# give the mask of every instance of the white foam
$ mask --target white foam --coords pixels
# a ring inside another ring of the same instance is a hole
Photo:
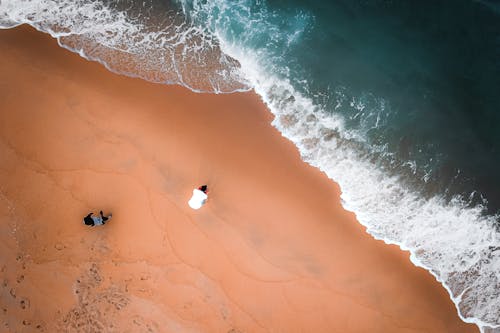
[[[500,251],[493,252],[491,248],[500,247],[500,238],[494,227],[497,217],[483,215],[483,208],[479,206],[471,208],[458,197],[448,203],[437,195],[427,200],[405,187],[398,177],[390,176],[355,152],[344,135],[342,120],[319,109],[309,100],[295,91],[286,81],[273,79],[268,73],[259,73],[254,61],[245,58],[234,49],[224,46],[223,50],[238,59],[255,89],[276,117],[273,124],[286,137],[295,143],[305,161],[325,172],[333,180],[339,183],[345,208],[356,213],[358,220],[367,227],[367,231],[376,238],[391,244],[396,244],[412,253],[411,259],[413,263],[430,271],[448,290],[464,321],[484,326],[500,327]]]
[[[246,36],[231,36],[226,28],[230,23],[224,15],[202,18],[214,22],[210,27],[220,42],[223,53],[217,54],[218,44],[206,27],[202,28],[183,22],[152,31],[123,13],[104,7],[98,1],[64,0],[0,0],[0,27],[6,28],[27,23],[58,38],[61,45],[71,49],[90,59],[99,61],[112,70],[157,82],[181,84],[195,91],[229,92],[253,87],[276,117],[272,124],[286,137],[296,144],[304,160],[322,170],[341,186],[343,203],[346,208],[356,213],[358,219],[374,237],[410,251],[412,263],[428,269],[448,291],[462,319],[480,326],[483,332],[500,332],[500,238],[493,225],[499,220],[496,216],[484,216],[482,206],[470,207],[460,197],[448,202],[438,196],[426,199],[406,188],[398,177],[390,175],[371,163],[356,150],[355,140],[363,140],[362,133],[348,132],[340,115],[326,113],[310,99],[296,90],[287,78],[287,70],[273,62],[273,54],[249,46],[254,26],[271,34],[269,44],[284,37],[290,45],[300,36],[301,28],[291,34],[279,32],[262,13],[256,22],[248,10],[248,1],[180,1],[187,14],[205,16],[224,11],[226,6],[240,6],[242,25],[248,30]],[[362,113],[364,108],[362,101],[352,100],[353,105]],[[199,73],[190,73],[186,68],[197,68]],[[241,71],[232,59],[237,59],[241,65]]]
[[[108,7],[97,0],[0,0],[0,27],[7,28],[22,24],[28,24],[57,38],[61,45],[91,60],[98,61],[109,69],[119,73],[161,83],[180,84],[194,91],[229,92],[249,90],[240,74],[237,62],[220,52],[216,41],[198,28],[185,22],[182,17],[173,11],[165,13],[166,21],[154,28],[148,27],[137,18],[133,19],[124,12]]]
[[[280,132],[297,146],[304,160],[323,171],[341,186],[344,207],[356,213],[358,219],[372,236],[411,252],[411,262],[430,271],[449,293],[463,321],[476,324],[485,332],[500,331],[500,238],[494,226],[498,221],[498,216],[486,216],[482,206],[470,207],[459,196],[448,202],[442,197],[436,196],[426,199],[404,186],[400,178],[388,174],[357,152],[353,139],[360,139],[360,134],[347,131],[344,126],[344,121],[340,116],[326,112],[294,88],[287,78],[273,73],[272,55],[268,55],[264,49],[255,50],[245,44],[245,37],[238,38],[228,37],[227,24],[219,22],[219,18],[213,18],[212,31],[220,39],[222,50],[239,61],[246,78],[276,117],[273,124]],[[192,9],[209,16],[215,7],[228,5],[223,2],[213,1],[207,4],[194,0],[190,5]],[[253,33],[252,26],[258,24],[248,18],[248,34]],[[354,106],[363,112],[363,104],[353,100]],[[242,7],[247,3],[243,0]]]

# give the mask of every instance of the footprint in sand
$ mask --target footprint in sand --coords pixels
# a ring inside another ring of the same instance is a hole
[[[30,300],[26,298],[24,298],[20,300],[20,306],[23,310],[29,308],[30,306]]]
[[[93,263],[90,267],[88,267],[76,281],[74,291],[77,296],[78,302],[76,306],[62,317],[60,323],[60,331],[83,332],[105,332],[108,327],[112,332],[112,318],[115,311],[120,310],[129,303],[129,299],[123,294],[119,288],[112,286],[102,290],[102,282],[104,279],[97,264]],[[104,305],[106,310],[103,314],[99,309],[103,308]]]
[[[113,292],[111,289],[108,294],[103,296],[103,300],[104,298],[109,304],[113,305],[116,310],[120,310],[129,304],[129,299],[124,295],[120,293]]]
[[[148,332],[150,333],[159,332],[159,325],[155,322],[150,320],[146,320],[145,318],[137,315],[133,317],[133,324],[139,327],[141,327],[141,332]]]
[[[99,270],[96,264],[94,262],[89,270],[89,277],[91,278],[91,282],[93,282],[97,284],[100,284],[102,280],[102,279],[99,273]]]
[[[24,275],[19,275],[21,276],[18,276],[16,280],[18,282],[16,283],[21,283],[24,279]]]

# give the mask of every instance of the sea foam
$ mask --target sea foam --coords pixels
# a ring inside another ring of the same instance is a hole
[[[198,27],[190,24],[174,9],[164,11],[159,19],[153,22],[147,22],[149,18],[133,6],[125,9],[114,8],[100,1],[70,0],[0,0],[0,28],[9,28],[22,24],[28,24],[58,39],[60,45],[77,53],[89,60],[98,61],[114,72],[130,76],[142,78],[156,83],[178,84],[198,92],[214,92],[218,93],[240,91],[250,89],[239,71],[239,63],[220,51],[217,40],[201,31]],[[152,6],[152,1],[143,1],[142,7]]]
[[[268,46],[256,48],[254,43],[248,43],[254,34],[262,34],[265,28],[271,39],[285,39],[292,34],[300,34],[302,27],[295,33],[269,27],[273,13],[266,12],[264,7],[258,14],[234,15],[234,11],[242,12],[252,6],[249,1],[243,0],[230,3],[222,1],[196,1],[180,1],[194,19],[207,24],[220,41],[222,50],[240,62],[244,75],[275,116],[273,125],[299,148],[303,160],[320,169],[330,178],[340,184],[344,208],[356,213],[358,219],[372,236],[389,244],[395,244],[411,253],[411,262],[426,269],[445,287],[456,306],[463,321],[477,324],[483,332],[500,332],[500,236],[495,227],[498,223],[498,216],[487,216],[482,205],[471,206],[467,200],[458,196],[449,200],[439,195],[425,197],[407,186],[401,177],[388,172],[371,162],[370,155],[359,149],[358,141],[363,137],[346,129],[345,118],[314,103],[313,99],[296,89],[296,82],[286,75],[287,70],[281,67],[275,54],[270,54]],[[226,20],[237,18],[245,33],[235,36],[233,29],[234,23]]]
[[[305,89],[297,89],[301,83],[289,76],[290,68],[282,64],[282,54],[275,54],[280,49],[273,49],[273,44],[284,41],[290,47],[315,19],[305,13],[298,13],[293,24],[284,28],[273,25],[272,16],[277,14],[267,10],[264,5],[245,0],[225,1],[178,1],[189,21],[174,10],[165,14],[164,20],[153,29],[138,16],[133,19],[127,12],[108,7],[97,1],[0,0],[0,27],[7,28],[26,23],[50,34],[59,40],[60,45],[70,49],[91,60],[99,61],[112,71],[161,83],[179,84],[198,92],[229,92],[246,90],[252,87],[261,97],[275,116],[273,124],[280,132],[297,146],[304,160],[322,171],[341,186],[344,207],[356,213],[358,219],[372,236],[410,251],[412,263],[430,271],[449,293],[463,321],[477,324],[483,332],[500,332],[500,237],[495,227],[499,217],[485,215],[482,205],[472,206],[458,195],[450,201],[439,195],[426,197],[406,186],[402,178],[385,170],[371,161],[370,155],[358,148],[364,137],[347,129],[344,117],[314,102]],[[254,41],[256,37],[267,39],[264,48]],[[359,112],[364,113],[363,105],[358,105]]]
[[[341,186],[344,207],[356,213],[357,218],[372,236],[389,244],[398,244],[402,249],[410,251],[412,263],[430,271],[448,291],[463,320],[483,326],[500,327],[499,315],[500,307],[500,238],[496,229],[497,217],[484,215],[484,210],[482,206],[470,207],[460,196],[448,201],[437,195],[427,199],[405,187],[403,181],[398,177],[384,172],[357,151],[355,145],[342,135],[343,121],[319,108],[299,93],[287,82],[280,79],[276,80],[267,73],[260,73],[253,60],[239,57],[239,49],[224,45],[223,50],[238,59],[254,88],[276,117],[272,124],[299,148],[303,160],[318,168]]]

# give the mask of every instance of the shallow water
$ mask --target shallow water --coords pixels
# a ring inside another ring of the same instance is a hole
[[[413,263],[428,269],[448,290],[463,320],[487,327],[500,327],[500,242],[497,211],[500,207],[500,176],[497,165],[500,160],[500,79],[500,9],[494,2],[465,0],[424,2],[377,0],[351,1],[245,1],[131,1],[1,0],[0,5],[0,25],[6,28],[22,23],[30,24],[57,37],[61,45],[103,64],[113,71],[161,83],[183,85],[197,92],[228,92],[255,89],[276,116],[273,125],[298,146],[304,160],[320,169],[341,185],[345,207],[353,211],[373,236],[411,251]]]

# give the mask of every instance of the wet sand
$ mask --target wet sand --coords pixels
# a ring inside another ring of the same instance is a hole
[[[255,93],[220,95],[196,94],[179,87],[157,85],[113,74],[97,63],[89,62],[58,46],[54,40],[25,26],[11,30],[0,30],[0,243],[0,331],[23,332],[327,332],[478,332],[476,326],[462,323],[445,290],[429,273],[412,265],[406,252],[372,239],[340,203],[340,189],[322,173],[302,162],[296,148],[270,125],[271,116]],[[193,188],[208,183],[209,195],[208,203],[196,212],[187,205]],[[88,211],[114,213],[108,225],[91,228],[81,223]]]

